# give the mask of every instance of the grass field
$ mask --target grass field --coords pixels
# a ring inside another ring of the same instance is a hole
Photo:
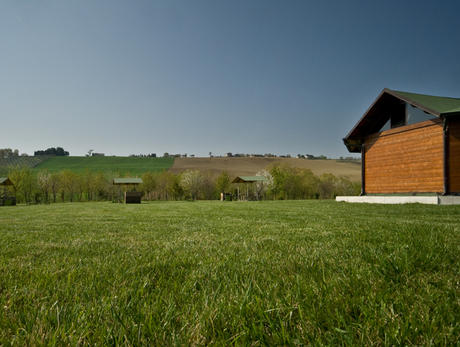
[[[76,172],[83,172],[87,170],[94,171],[113,172],[117,172],[121,174],[126,174],[139,175],[147,171],[156,171],[167,170],[173,165],[174,159],[172,158],[151,158],[121,157],[53,157],[45,161],[35,167],[37,169],[46,169],[53,172],[64,170],[70,170]]]
[[[327,160],[312,160],[293,158],[264,158],[234,157],[232,158],[176,158],[171,169],[174,173],[178,173],[188,169],[195,169],[216,175],[225,170],[232,176],[247,175],[254,175],[259,171],[276,164],[286,165],[297,168],[310,169],[314,174],[319,175],[326,173],[331,173],[337,176],[346,176],[353,181],[357,182],[361,180],[361,166],[360,162],[353,162],[339,161],[331,159]]]
[[[326,344],[426,345],[430,344],[453,345],[460,343],[460,207],[405,205],[401,206],[357,205],[324,201],[266,201],[253,203],[233,202],[161,202],[132,205],[105,203],[83,203],[6,207],[0,208],[0,345],[79,344],[169,345],[174,344],[265,345]]]

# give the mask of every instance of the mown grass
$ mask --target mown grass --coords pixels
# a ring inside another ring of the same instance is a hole
[[[460,242],[460,207],[411,205],[399,206],[354,205],[329,201],[267,201],[263,202],[166,202],[148,203],[136,206],[107,203],[82,203],[8,207],[0,208],[0,345],[76,344],[145,344],[292,345],[299,344],[454,345],[459,343],[460,325]]]
[[[38,170],[45,169],[52,172],[66,170],[70,170],[77,173],[86,172],[84,171],[110,172],[124,174],[140,175],[141,174],[148,171],[161,171],[169,169],[174,164],[174,158],[158,158],[144,157],[140,158],[136,157],[52,157],[41,163],[34,168]]]

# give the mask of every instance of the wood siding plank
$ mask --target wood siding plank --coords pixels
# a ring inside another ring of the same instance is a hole
[[[365,143],[366,152],[365,171],[366,193],[412,193],[443,192],[443,129],[440,120],[434,120],[389,130],[378,134],[369,136]]]
[[[450,191],[453,193],[460,193],[460,121],[456,121],[454,122],[449,122],[449,163],[450,167],[449,169]]]

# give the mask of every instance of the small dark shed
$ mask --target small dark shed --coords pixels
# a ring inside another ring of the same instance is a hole
[[[120,186],[124,186],[123,201],[128,204],[135,203],[141,203],[142,192],[136,191],[136,187],[143,182],[141,178],[114,178],[113,185]],[[121,201],[121,199],[118,200]]]
[[[12,181],[7,177],[0,177],[0,206],[11,206],[16,205],[16,198],[14,194],[13,193],[14,189],[14,185]]]

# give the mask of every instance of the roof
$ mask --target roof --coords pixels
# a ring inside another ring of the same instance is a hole
[[[12,181],[7,177],[0,177],[0,185],[13,185]]]
[[[428,95],[412,93],[400,91],[385,89],[389,92],[392,92],[395,96],[399,96],[401,99],[434,115],[439,116],[457,115],[460,114],[460,98],[445,97]]]
[[[454,116],[460,116],[460,98],[444,97],[413,93],[393,90],[385,88],[371,105],[361,118],[343,140],[345,144],[350,152],[360,152],[362,142],[366,136],[378,132],[388,119],[388,110],[393,110],[407,103],[437,117],[442,118]]]
[[[262,176],[238,176],[231,182],[234,183],[250,183],[260,181],[266,181],[267,179],[266,177]]]
[[[142,184],[143,182],[141,178],[137,178],[137,177],[132,178],[126,177],[128,178],[114,178],[113,180],[113,184],[116,185],[127,185]]]

